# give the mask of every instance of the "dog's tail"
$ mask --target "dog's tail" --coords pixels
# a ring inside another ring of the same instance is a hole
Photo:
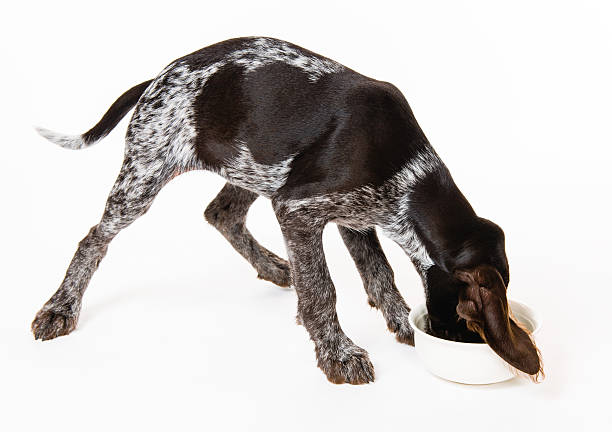
[[[141,96],[153,80],[149,80],[133,87],[120,96],[111,106],[98,123],[88,131],[81,135],[67,135],[61,134],[42,128],[36,127],[38,133],[50,141],[62,147],[70,149],[82,149],[91,146],[109,134],[111,131],[119,122],[136,104]]]

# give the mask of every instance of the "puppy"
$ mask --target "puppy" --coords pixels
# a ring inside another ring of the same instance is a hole
[[[502,230],[490,221],[478,217],[427,140],[401,92],[391,84],[368,78],[334,61],[284,41],[259,37],[231,39],[205,48],[172,62],[154,79],[135,86],[119,97],[95,127],[80,136],[65,136],[40,128],[41,135],[65,148],[82,149],[102,140],[135,105],[127,132],[124,162],[106,203],[103,216],[80,243],[60,287],[38,313],[31,325],[35,338],[45,340],[68,334],[76,327],[85,289],[114,236],[146,212],[160,189],[175,176],[193,170],[210,170],[225,178],[227,183],[205,211],[205,217],[258,272],[258,277],[282,286],[294,285],[298,298],[298,322],[304,325],[314,343],[319,367],[333,383],[359,384],[374,381],[374,369],[366,351],[354,343],[341,329],[335,309],[335,290],[323,255],[322,230],[327,223],[335,222],[361,276],[370,305],[380,309],[390,329],[401,343],[413,344],[413,331],[408,322],[409,309],[394,284],[394,275],[377,239],[376,226],[403,248],[421,276],[424,284],[432,334],[456,340],[473,341],[483,338],[508,364],[529,375],[537,375],[541,369],[537,350],[527,333],[511,319],[506,296],[509,274]],[[286,243],[288,262],[258,244],[244,225],[248,209],[259,195],[270,199]]]

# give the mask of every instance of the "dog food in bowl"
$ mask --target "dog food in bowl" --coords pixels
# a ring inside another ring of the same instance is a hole
[[[492,350],[487,344],[458,342],[442,339],[431,335],[426,332],[427,309],[424,303],[412,309],[410,313],[409,320],[414,332],[415,349],[428,370],[435,375],[450,381],[467,384],[488,384],[505,381],[514,377],[509,365]],[[520,302],[509,300],[509,305],[516,319],[535,337],[541,325],[541,319],[533,310]]]

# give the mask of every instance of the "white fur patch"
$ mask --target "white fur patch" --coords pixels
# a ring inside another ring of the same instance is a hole
[[[255,161],[245,142],[237,141],[239,151],[237,156],[231,160],[225,161],[225,165],[217,172],[231,183],[257,193],[266,197],[270,197],[281,187],[285,184],[290,171],[290,165],[293,160],[294,156],[291,156],[281,162],[274,164],[261,164]]]
[[[48,140],[64,148],[77,150],[87,147],[94,143],[87,144],[83,139],[82,135],[68,135],[62,134],[40,127],[35,127],[36,131],[42,136]]]
[[[243,66],[247,72],[251,72],[261,67],[274,62],[281,62],[298,68],[302,70],[307,74],[310,81],[315,82],[324,74],[339,72],[345,68],[338,63],[329,59],[319,57],[307,54],[290,46],[285,42],[269,38],[257,38],[247,47],[229,54],[228,58],[235,64]]]

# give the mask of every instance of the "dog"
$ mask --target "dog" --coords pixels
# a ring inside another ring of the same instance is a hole
[[[38,128],[40,135],[65,148],[82,149],[102,140],[135,105],[127,131],[125,158],[100,220],[79,244],[60,287],[36,315],[31,327],[36,339],[47,340],[70,333],[76,327],[85,290],[114,236],[146,212],[161,188],[177,175],[194,170],[210,170],[228,181],[204,212],[205,217],[258,272],[258,277],[281,286],[294,286],[298,296],[297,319],[307,330],[314,344],[318,365],[331,382],[357,384],[372,382],[376,375],[367,353],[343,332],[336,313],[336,294],[323,253],[322,233],[326,223],[335,222],[361,276],[370,306],[380,309],[389,328],[399,341],[413,346],[413,332],[408,320],[410,310],[395,286],[394,275],[377,238],[376,226],[406,252],[422,279],[425,290],[429,332],[439,337],[466,342],[485,341],[503,360],[526,375],[537,376],[541,371],[540,355],[529,334],[512,319],[506,296],[509,274],[503,231],[492,222],[477,216],[425,136],[401,92],[392,84],[368,78],[334,61],[287,42],[267,37],[246,37],[219,42],[171,62],[155,79],[143,82],[121,95],[94,127],[82,135],[68,136]],[[285,241],[288,262],[261,246],[244,226],[250,205],[260,196],[270,199]]]

